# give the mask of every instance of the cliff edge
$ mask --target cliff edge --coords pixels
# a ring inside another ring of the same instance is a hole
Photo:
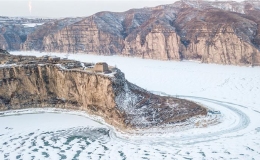
[[[124,74],[118,69],[110,66],[106,66],[102,68],[94,66],[95,64],[87,63],[54,57],[44,56],[45,57],[23,56],[17,56],[4,53],[0,53],[0,111],[17,109],[32,108],[41,108],[48,107],[78,110],[86,111],[90,114],[98,115],[104,118],[106,122],[123,130],[130,129],[147,128],[157,126],[162,126],[168,124],[172,124],[185,121],[190,118],[195,116],[208,114],[206,109],[192,102],[181,99],[169,97],[164,97],[153,94],[129,82],[125,78]],[[105,65],[105,63],[98,63],[97,65]]]

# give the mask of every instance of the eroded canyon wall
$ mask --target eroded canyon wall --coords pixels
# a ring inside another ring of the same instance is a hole
[[[105,118],[110,123],[119,127],[124,125],[122,115],[116,107],[115,96],[116,92],[113,88],[113,85],[120,83],[119,77],[116,80],[105,76],[94,74],[88,74],[78,71],[69,70],[71,71],[62,70],[58,67],[54,65],[27,65],[23,66],[12,66],[4,68],[0,67],[0,110],[20,109],[27,108],[34,108],[51,107],[67,109],[73,109],[87,111]],[[121,77],[123,81],[125,77]]]
[[[22,50],[33,50],[49,52],[89,53],[93,54],[133,56],[138,57],[165,60],[180,60],[184,59],[197,60],[206,63],[233,64],[234,65],[260,65],[260,2],[252,2],[248,1],[242,2],[228,2],[192,1],[178,1],[173,4],[165,5],[149,8],[134,9],[124,12],[100,12],[89,17],[75,18],[67,18],[58,20],[54,20],[36,28],[34,32],[28,33],[27,37],[25,42],[19,42]],[[0,38],[5,46],[4,37]]]
[[[106,69],[106,72],[100,72],[94,64],[47,56],[40,57],[32,56],[10,55],[6,50],[0,50],[0,111],[31,108],[57,108],[87,111],[88,113],[100,116],[108,123],[120,129],[126,130],[129,129],[146,128],[158,126],[171,126],[177,123],[184,122],[188,120],[192,117],[207,115],[207,109],[193,102],[168,96],[162,96],[156,95],[137,86],[127,81],[123,73],[117,68],[110,66]],[[99,66],[105,63],[97,63]]]

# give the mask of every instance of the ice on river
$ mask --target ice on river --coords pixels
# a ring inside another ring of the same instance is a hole
[[[86,62],[100,62],[104,61],[111,65],[116,66],[124,72],[127,79],[132,82],[148,90],[162,92],[198,102],[221,112],[223,116],[221,124],[205,128],[200,128],[177,132],[173,134],[164,134],[160,136],[139,136],[127,138],[123,138],[117,135],[109,126],[95,122],[85,117],[75,115],[60,113],[22,114],[14,116],[4,116],[0,117],[0,158],[11,159],[74,159],[174,159],[258,159],[260,156],[260,125],[259,121],[260,111],[260,67],[245,67],[209,64],[202,64],[195,62],[184,61],[182,62],[153,60],[115,56],[102,56],[78,54],[70,54],[69,58]],[[48,53],[28,52],[12,52],[12,54],[34,55],[40,56]],[[65,54],[55,53],[51,53],[65,58]]]

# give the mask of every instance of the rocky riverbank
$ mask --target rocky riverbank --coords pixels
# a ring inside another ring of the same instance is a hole
[[[125,78],[123,73],[118,69],[108,65],[109,72],[100,72],[95,70],[95,64],[89,63],[84,63],[76,61],[54,57],[15,56],[6,53],[0,53],[0,111],[8,110],[30,108],[57,108],[79,110],[87,111],[90,114],[101,116],[108,123],[122,130],[129,129],[147,128],[175,124],[180,122],[184,122],[188,119],[200,115],[207,115],[206,109],[192,102],[180,99],[169,97],[164,97],[153,94],[129,82]]]

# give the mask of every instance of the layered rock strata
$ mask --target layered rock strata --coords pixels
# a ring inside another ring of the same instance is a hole
[[[36,50],[50,52],[89,53],[94,54],[112,55],[114,54],[164,60],[180,60],[184,59],[197,60],[206,63],[233,64],[234,65],[260,65],[260,2],[255,1],[237,2],[182,1],[178,1],[173,4],[160,6],[151,8],[133,9],[122,13],[106,12],[101,12],[89,17],[78,19],[66,19],[54,21],[37,28],[34,32],[29,34],[27,39],[21,46],[21,50]]]
[[[206,115],[208,110],[192,102],[180,99],[155,95],[137,86],[132,84],[126,80],[123,73],[118,69],[110,66],[108,74],[95,72],[93,68],[93,64],[63,59],[45,57],[23,56],[16,56],[5,53],[0,53],[0,111],[29,108],[41,108],[48,107],[88,111],[88,113],[100,116],[104,118],[106,122],[121,129],[149,128],[149,127],[169,125],[180,122],[183,122],[192,117],[200,115]]]
[[[165,60],[180,60],[184,59],[197,60],[206,63],[233,64],[234,65],[260,65],[260,2],[256,1],[235,2],[231,1],[220,2],[184,0],[186,1],[178,1],[173,4],[159,6],[150,8],[132,9],[128,11],[119,13],[111,12],[100,12],[89,17],[75,18],[69,18],[54,20],[32,19],[0,17],[0,47],[5,49],[14,50],[32,50],[50,52],[89,53],[94,54],[111,55],[115,54],[120,55]],[[33,27],[27,27],[22,23],[26,22],[41,23],[47,22],[45,24]]]

